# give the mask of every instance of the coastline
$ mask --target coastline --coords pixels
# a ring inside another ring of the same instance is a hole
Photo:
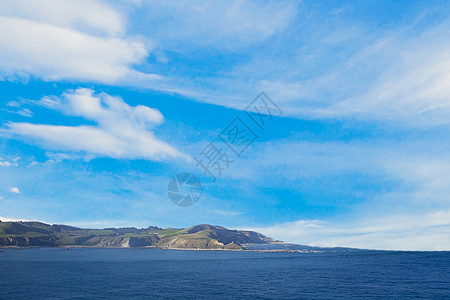
[[[160,247],[151,246],[141,247],[108,247],[88,246],[74,245],[72,246],[58,246],[54,247],[46,246],[29,246],[25,247],[17,246],[0,246],[0,252],[5,249],[6,250],[21,250],[35,248],[44,248],[68,250],[77,248],[96,249],[154,249],[165,250],[188,251],[216,251],[239,252],[249,252],[272,253],[322,253],[326,251],[314,250],[304,250],[282,249],[226,249],[212,249],[190,248],[182,248]]]

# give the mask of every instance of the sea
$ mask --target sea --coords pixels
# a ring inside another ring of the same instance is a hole
[[[0,299],[450,299],[450,252],[411,252],[389,251],[336,250],[301,252],[212,251],[163,250],[157,249],[51,248],[27,248],[23,249],[0,249]]]

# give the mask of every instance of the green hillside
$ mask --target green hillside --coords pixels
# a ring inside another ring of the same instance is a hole
[[[161,228],[154,226],[140,229],[132,227],[124,228],[85,229],[64,225],[51,225],[39,222],[0,222],[0,247],[30,247],[34,246],[49,247],[68,247],[73,246],[96,247],[149,247],[179,249],[218,249],[239,250],[243,249],[242,245],[248,243],[271,243],[271,239],[256,232],[248,231],[230,230],[223,227],[204,224],[186,228]]]

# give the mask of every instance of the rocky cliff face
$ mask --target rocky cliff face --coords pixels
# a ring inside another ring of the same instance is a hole
[[[215,239],[211,238],[197,238],[189,236],[177,236],[161,240],[158,244],[159,247],[167,248],[190,249],[230,249],[228,250],[235,249],[242,249],[242,246],[234,243],[233,242],[225,244]]]
[[[230,230],[223,227],[204,224],[195,226],[185,229],[175,229],[171,228],[165,229],[153,226],[144,229],[130,228],[109,228],[101,230],[82,229],[64,225],[52,225],[36,222],[0,222],[0,247],[11,246],[23,247],[38,246],[52,247],[59,246],[113,247],[146,247],[151,246],[160,248],[197,249],[219,249],[236,250],[243,249],[242,245],[246,243],[270,243],[272,240],[256,232],[234,230]]]

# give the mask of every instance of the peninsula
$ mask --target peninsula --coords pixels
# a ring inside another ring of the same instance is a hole
[[[168,249],[227,250],[244,250],[244,244],[266,244],[277,243],[274,240],[259,233],[251,231],[232,230],[219,226],[214,226],[206,224],[198,225],[188,228],[160,228],[155,226],[139,229],[134,227],[120,228],[90,229],[85,229],[64,225],[51,225],[40,222],[0,222],[0,247],[104,247],[119,248],[150,247]]]

